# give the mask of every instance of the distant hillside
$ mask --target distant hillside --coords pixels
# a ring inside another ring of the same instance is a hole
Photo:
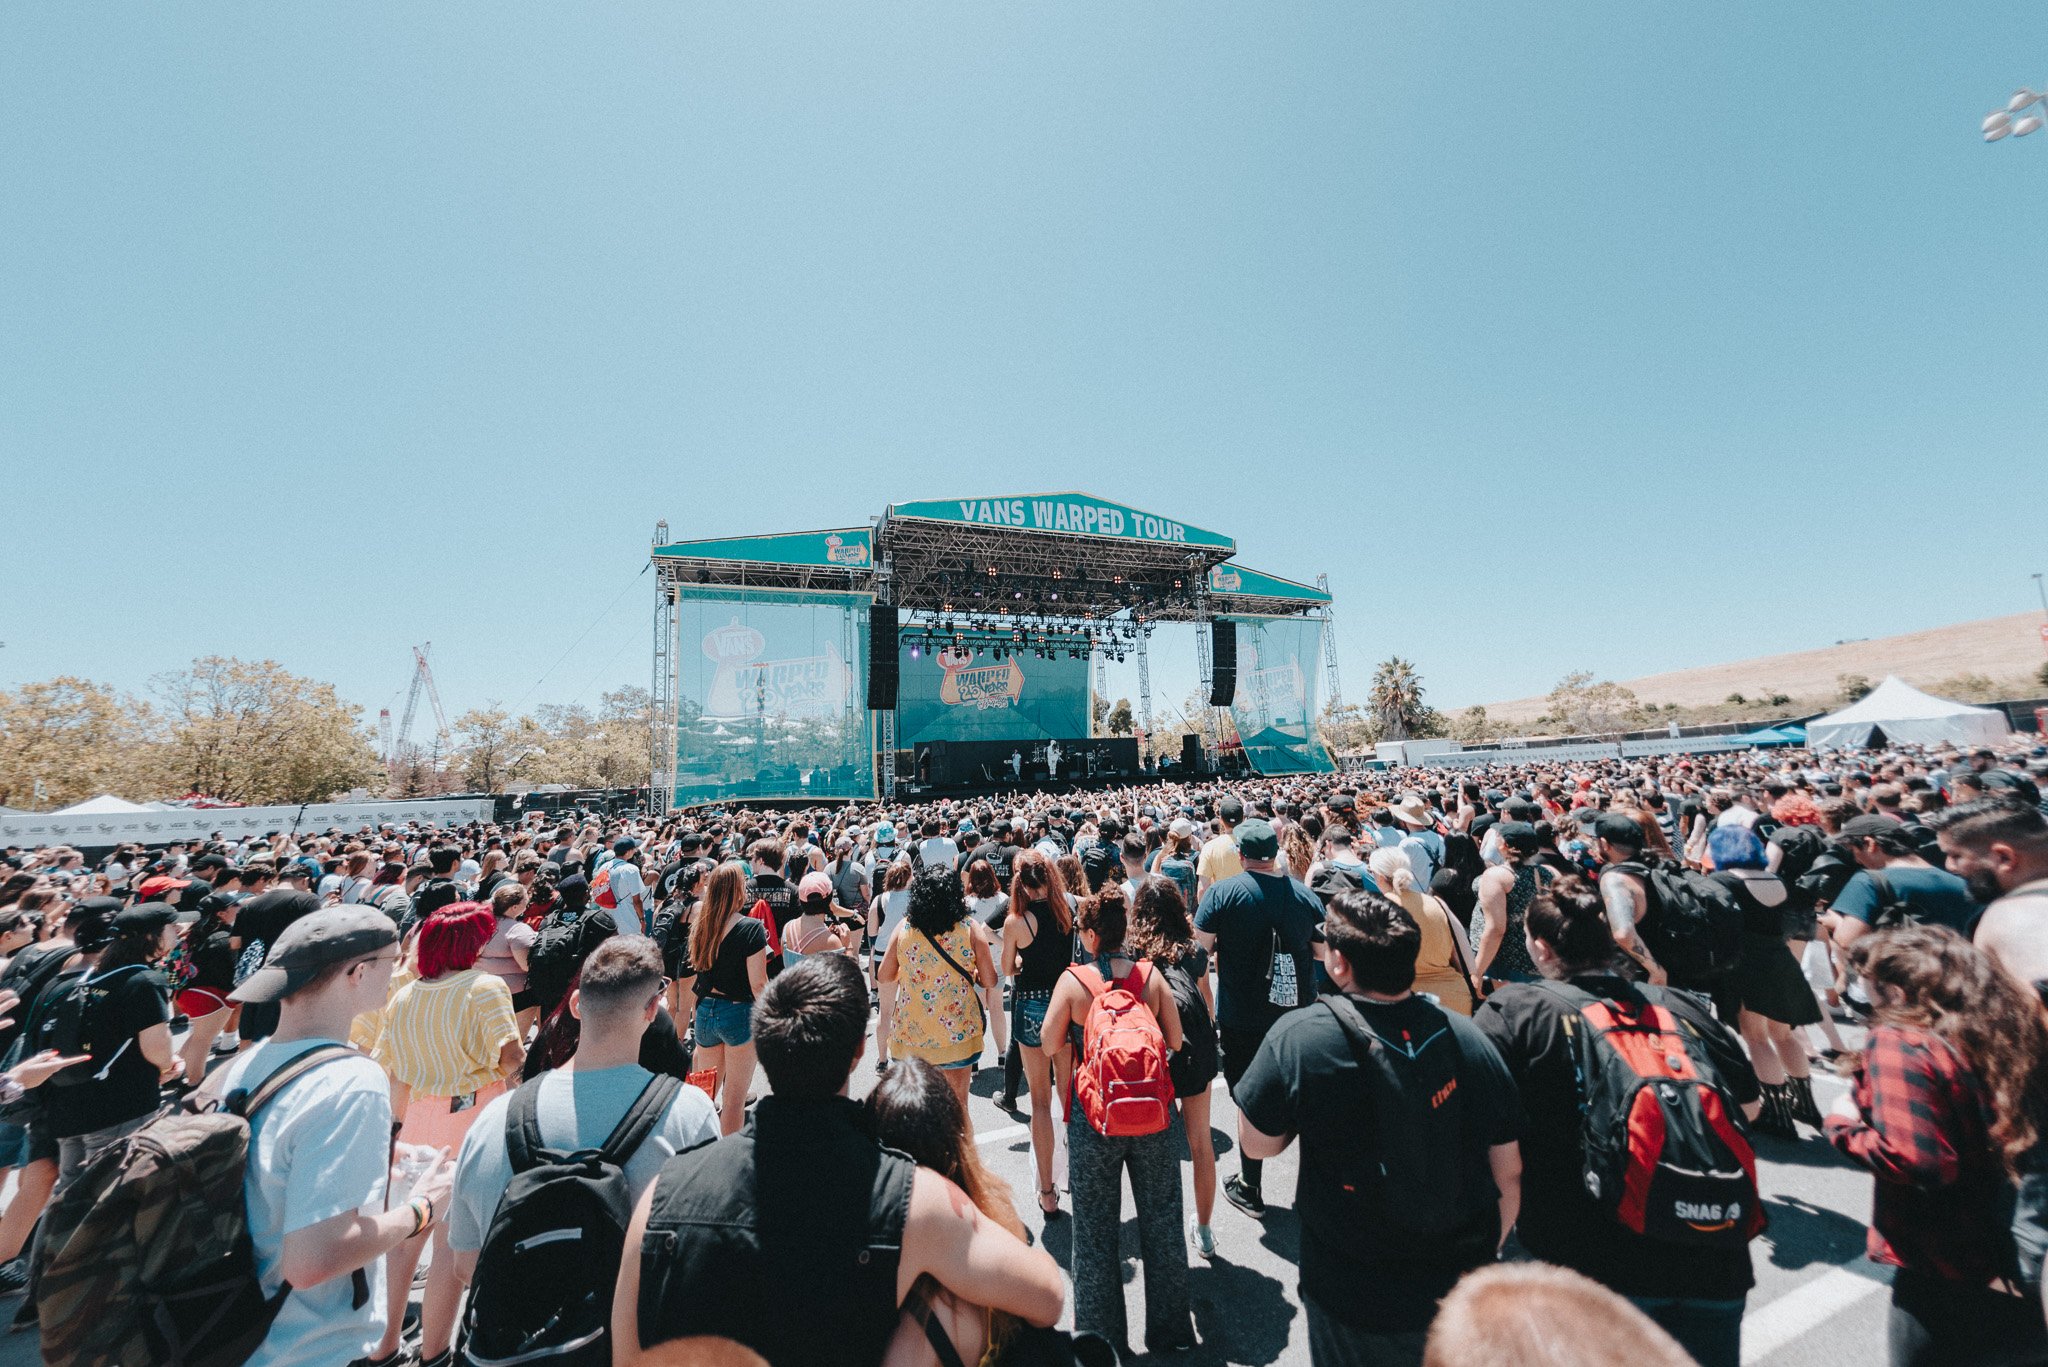
[[[2042,619],[2038,613],[2023,613],[1887,637],[1623,680],[1643,704],[1675,705],[1680,708],[1721,710],[1732,693],[1756,701],[1780,694],[1793,702],[1773,712],[1808,711],[1839,705],[1839,677],[1860,674],[1874,684],[1892,673],[1923,689],[1977,675],[1977,688],[1952,688],[1951,695],[1976,692],[1988,681],[1996,693],[2008,696],[2039,696],[2044,690],[2035,674],[2047,658],[2038,632]],[[1546,697],[1533,697],[1486,705],[1489,720],[1527,725],[1547,710]],[[1728,706],[1729,712],[1757,716],[1757,707]]]

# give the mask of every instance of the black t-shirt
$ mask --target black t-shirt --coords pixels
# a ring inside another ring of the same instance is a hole
[[[1353,1047],[1330,1008],[1320,1006],[1290,1013],[1273,1026],[1232,1095],[1245,1118],[1266,1135],[1299,1135],[1302,1149],[1297,1209],[1301,1218],[1301,1292],[1335,1318],[1379,1333],[1427,1329],[1441,1298],[1474,1262],[1426,1263],[1393,1231],[1356,1224],[1342,1217],[1341,1175],[1377,1131],[1372,1086],[1362,1077]],[[1461,1182],[1470,1193],[1494,1192],[1489,1150],[1519,1138],[1520,1114],[1515,1083],[1497,1050],[1467,1020],[1413,995],[1390,1005],[1352,998],[1370,1029],[1395,1047],[1448,1027],[1458,1048],[1457,1079],[1465,1119]],[[1487,1204],[1468,1233],[1477,1244],[1498,1238],[1498,1206]]]
[[[1501,986],[1480,1008],[1473,1020],[1498,1049],[1519,1082],[1524,1112],[1522,1206],[1517,1228],[1522,1243],[1535,1257],[1575,1269],[1625,1296],[1733,1300],[1744,1296],[1755,1282],[1748,1249],[1708,1250],[1658,1241],[1633,1234],[1584,1191],[1581,1126],[1573,1050],[1561,1025],[1575,1007],[1539,983]],[[1738,1039],[1713,1017],[1707,1005],[1694,994],[1668,989],[1663,997],[1672,1012],[1699,1032],[1724,1085],[1738,1106],[1759,1098],[1758,1082]],[[1617,998],[1635,990],[1627,981],[1610,975],[1586,975],[1572,983],[1599,996]]]
[[[797,914],[795,888],[779,874],[767,873],[750,876],[746,891],[746,908],[750,909],[756,901],[767,901],[769,914],[779,936],[782,926]]]
[[[424,920],[438,910],[463,900],[460,887],[451,879],[439,876],[433,876],[425,880],[414,896],[412,909],[409,914],[410,921],[415,924]]]
[[[754,997],[746,962],[752,955],[765,951],[769,944],[766,927],[753,917],[743,915],[728,929],[711,966],[700,972],[689,962],[686,949],[678,966],[678,977],[696,977],[695,989],[699,997],[709,997],[750,1004]]]
[[[143,1056],[135,1037],[144,1030],[170,1021],[169,985],[161,973],[141,968],[119,968],[79,978],[72,991],[88,993],[82,1024],[94,1061],[66,1071],[79,1075],[42,1089],[51,1134],[60,1138],[80,1135],[152,1114],[160,1103],[160,1070]]]
[[[1214,883],[1202,898],[1195,917],[1196,929],[1216,936],[1217,1024],[1223,1030],[1258,1031],[1268,1028],[1286,1008],[1271,1004],[1267,978],[1273,973],[1274,938],[1277,931],[1280,949],[1295,959],[1297,1005],[1311,1003],[1315,990],[1311,942],[1322,921],[1323,905],[1305,886],[1285,875],[1246,872]]]
[[[223,994],[235,985],[234,974],[238,956],[233,947],[234,931],[231,927],[219,925],[196,940],[188,940],[186,952],[194,973],[186,986],[211,989]]]

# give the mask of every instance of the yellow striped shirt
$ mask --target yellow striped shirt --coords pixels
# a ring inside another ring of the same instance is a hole
[[[519,1038],[510,992],[501,979],[474,967],[436,979],[410,981],[395,990],[386,1009],[373,1056],[398,1081],[406,1084],[416,1096],[456,1096],[472,1092],[499,1080],[499,1057],[505,1045]]]

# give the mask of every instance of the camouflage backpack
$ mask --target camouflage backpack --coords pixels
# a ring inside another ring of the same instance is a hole
[[[39,1307],[44,1361],[49,1367],[238,1367],[259,1347],[291,1288],[266,1298],[257,1273],[243,1188],[250,1138],[248,1118],[295,1080],[331,1060],[358,1055],[346,1045],[316,1047],[283,1066],[254,1090],[223,1096],[210,1084],[95,1155],[46,1214],[33,1294]]]

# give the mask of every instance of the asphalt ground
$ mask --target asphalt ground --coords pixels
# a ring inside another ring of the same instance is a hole
[[[1816,1137],[1797,1141],[1759,1140],[1760,1180],[1771,1228],[1751,1246],[1757,1279],[1745,1316],[1743,1361],[1749,1367],[1866,1367],[1884,1360],[1888,1272],[1862,1256],[1872,1182]],[[1195,1367],[1308,1363],[1307,1332],[1298,1292],[1299,1225],[1294,1208],[1298,1146],[1265,1165],[1264,1191],[1269,1211],[1262,1221],[1244,1216],[1219,1194],[1213,1224],[1219,1247],[1213,1260],[1190,1253],[1190,1287],[1199,1346],[1190,1352],[1139,1359]],[[971,1085],[970,1118],[984,1165],[1009,1184],[1027,1226],[1064,1268],[1070,1265],[1072,1217],[1046,1222],[1037,1212],[1027,1113],[1006,1111],[997,1104],[1002,1075],[999,1065],[976,1071]],[[1122,1202],[1125,1293],[1134,1342],[1142,1342],[1143,1294],[1134,1200],[1127,1185]],[[1212,1092],[1212,1123],[1220,1177],[1236,1172],[1236,1113],[1220,1084]],[[32,1367],[41,1362],[35,1333],[0,1334],[0,1367]],[[1815,1093],[1823,1112],[1847,1083],[1817,1072]],[[875,1081],[872,1050],[857,1069],[851,1094],[862,1097]],[[1191,1168],[1182,1165],[1184,1214],[1193,1210]],[[0,1299],[0,1315],[11,1317],[21,1298]],[[1064,1324],[1071,1326],[1071,1294]],[[766,1090],[757,1073],[755,1092]]]

